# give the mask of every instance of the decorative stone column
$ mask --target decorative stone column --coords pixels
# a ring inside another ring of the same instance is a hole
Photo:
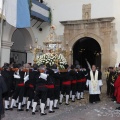
[[[3,66],[5,62],[9,63],[10,61],[10,53],[11,47],[13,44],[13,42],[6,41],[2,41],[2,45],[1,54],[1,66]]]

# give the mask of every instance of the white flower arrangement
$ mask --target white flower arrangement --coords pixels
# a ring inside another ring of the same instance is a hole
[[[51,67],[53,64],[57,64],[60,70],[61,69],[65,69],[64,65],[68,64],[67,63],[66,59],[65,58],[62,54],[56,55],[58,54],[46,53],[42,55],[40,55],[37,59],[37,64],[40,65],[42,64],[45,65],[48,63],[49,63]]]

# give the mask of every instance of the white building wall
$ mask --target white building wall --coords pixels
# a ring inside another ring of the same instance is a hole
[[[120,3],[120,0],[115,0],[114,4],[113,5],[114,8],[113,11],[115,19],[114,21],[115,25],[116,32],[117,36],[116,35],[117,38],[115,39],[117,39],[115,47],[115,49],[117,53],[117,63],[120,63],[120,11],[119,13],[120,9],[120,5],[119,7]]]
[[[3,64],[5,63],[9,63],[10,61],[9,62],[10,58],[10,49],[2,48],[1,51],[1,55],[2,57],[1,62],[1,66],[5,65]]]

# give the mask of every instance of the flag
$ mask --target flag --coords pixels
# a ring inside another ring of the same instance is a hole
[[[30,27],[30,14],[28,0],[5,0],[5,17],[7,22],[11,25],[17,28],[23,28]]]

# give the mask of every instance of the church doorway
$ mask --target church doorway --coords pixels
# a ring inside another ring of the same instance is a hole
[[[78,63],[83,67],[88,68],[88,66],[86,60],[86,58],[90,65],[96,64],[95,65],[101,69],[101,48],[99,44],[95,39],[88,37],[84,37],[80,39],[74,44],[73,49],[73,62],[74,64],[78,64]]]
[[[28,30],[26,29],[16,29],[13,34],[12,37],[11,41],[13,42],[13,46],[11,48],[10,58],[10,62],[14,62],[16,63],[23,64],[27,62],[27,51],[29,50],[29,46],[32,44],[32,39],[30,34]]]

